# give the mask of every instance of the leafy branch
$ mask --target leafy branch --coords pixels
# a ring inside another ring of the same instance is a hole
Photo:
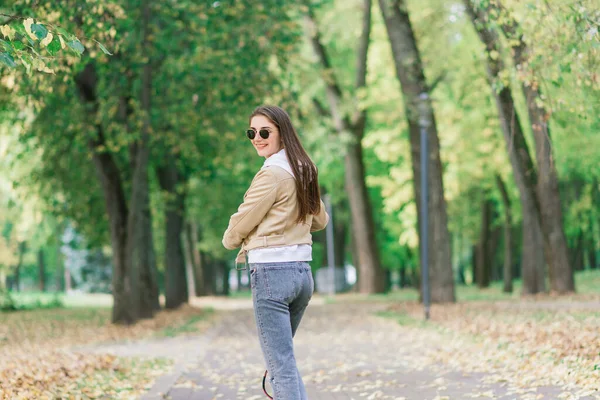
[[[15,68],[19,62],[26,67],[28,73],[32,72],[32,67],[42,72],[53,73],[51,69],[46,66],[44,60],[52,59],[62,50],[66,50],[80,57],[86,49],[78,37],[68,32],[63,28],[50,24],[36,23],[33,18],[28,18],[0,13],[0,16],[9,17],[8,23],[18,19],[24,22],[13,27],[7,23],[0,27],[0,32],[5,39],[0,39],[0,62],[10,68]],[[95,39],[85,38],[98,44],[103,53],[112,55],[108,49]],[[44,48],[50,56],[40,54]]]

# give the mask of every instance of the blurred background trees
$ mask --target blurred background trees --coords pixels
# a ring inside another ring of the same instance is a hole
[[[504,279],[504,290],[511,291],[513,279],[520,279],[524,295],[552,290],[560,294],[575,290],[573,273],[598,267],[600,244],[600,75],[600,13],[592,0],[414,1],[315,0],[302,2],[233,0],[209,2],[182,1],[166,4],[142,1],[5,1],[0,8],[0,288],[4,291],[92,291],[113,293],[113,322],[127,323],[154,315],[162,294],[166,308],[176,308],[192,295],[224,294],[245,284],[244,276],[233,269],[234,253],[223,250],[220,240],[228,221],[261,163],[244,136],[248,116],[259,103],[275,103],[287,109],[319,171],[324,193],[330,194],[333,204],[336,266],[353,265],[359,283],[345,281],[344,288],[370,293],[420,285],[418,217],[419,180],[418,97],[427,93],[426,115],[430,122],[429,233],[433,301],[455,301],[455,285],[476,285],[481,288]],[[325,233],[314,234],[313,272],[326,266]]]

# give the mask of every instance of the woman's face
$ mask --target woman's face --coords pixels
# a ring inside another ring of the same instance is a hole
[[[282,144],[279,131],[273,122],[266,117],[260,114],[255,116],[251,119],[250,127],[255,133],[255,137],[251,141],[257,151],[258,155],[267,158],[281,150]],[[266,130],[270,133],[267,139],[263,138],[259,133],[262,130]]]

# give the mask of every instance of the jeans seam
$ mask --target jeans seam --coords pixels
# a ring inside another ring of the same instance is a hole
[[[270,381],[276,395],[276,398],[279,397],[277,387],[274,383],[274,379],[273,370],[274,365],[269,346],[267,342],[266,337],[264,333],[264,327],[262,321],[260,310],[257,310],[256,314],[257,316],[258,323],[260,326],[260,335],[262,340],[264,344],[265,351],[267,358],[268,369],[270,370],[271,374]],[[256,305],[258,308],[258,300]]]

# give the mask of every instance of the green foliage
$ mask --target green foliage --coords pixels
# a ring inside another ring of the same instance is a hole
[[[49,309],[64,308],[65,306],[61,296],[57,293],[53,294],[39,293],[14,293],[6,291],[3,298],[0,301],[0,312],[5,312],[22,311],[44,309]]]
[[[71,4],[47,1],[9,1],[0,11],[19,16],[0,30],[0,230],[0,275],[13,272],[19,243],[27,237],[28,249],[23,269],[26,278],[35,278],[35,252],[43,247],[49,255],[49,275],[57,271],[56,232],[68,220],[93,248],[108,246],[110,238],[104,198],[92,158],[94,151],[114,158],[127,197],[131,188],[131,149],[139,139],[144,115],[140,102],[141,68],[149,59],[152,69],[150,184],[154,237],[159,262],[164,262],[164,215],[169,197],[158,186],[155,170],[174,158],[182,179],[177,190],[186,194],[186,219],[195,221],[201,229],[198,248],[216,258],[235,256],[221,247],[221,235],[262,161],[243,134],[249,113],[260,103],[279,103],[289,111],[303,143],[319,168],[321,186],[333,197],[335,220],[350,221],[344,186],[343,147],[348,138],[335,135],[330,118],[320,115],[312,100],[328,103],[310,45],[303,40],[301,7],[290,1],[241,1],[153,3],[149,51],[142,52],[139,2],[93,0]],[[526,65],[514,66],[510,56],[515,38],[502,39],[504,50],[500,55],[508,66],[500,84],[512,86],[524,126],[529,124],[520,85],[524,83],[540,88],[548,111],[554,159],[560,178],[567,238],[574,247],[582,232],[600,250],[600,209],[595,196],[600,178],[600,120],[596,117],[600,102],[599,55],[598,12],[592,0],[581,1],[579,6],[556,0],[546,2],[505,0],[506,11],[493,16],[492,26],[499,27],[514,17],[531,50]],[[520,224],[520,204],[485,71],[485,54],[460,1],[424,0],[407,2],[429,84],[437,83],[432,92],[444,168],[444,184],[456,266],[468,264],[480,230],[480,205],[486,196],[501,204],[495,181],[496,173],[506,182],[512,202],[514,225]],[[418,240],[412,164],[404,106],[383,21],[375,1],[366,88],[355,99],[343,98],[341,108],[345,113],[357,106],[368,110],[367,130],[363,142],[366,173],[383,265],[387,268],[417,268]],[[331,57],[332,69],[344,92],[351,92],[355,77],[356,38],[360,31],[359,0],[313,1],[325,45]],[[98,69],[97,108],[91,111],[78,97],[74,78],[88,62]],[[104,145],[91,150],[89,142],[102,128]],[[319,265],[323,249],[314,244],[314,267]],[[499,207],[495,225],[502,223],[503,210]],[[33,74],[36,69],[55,74]]]

